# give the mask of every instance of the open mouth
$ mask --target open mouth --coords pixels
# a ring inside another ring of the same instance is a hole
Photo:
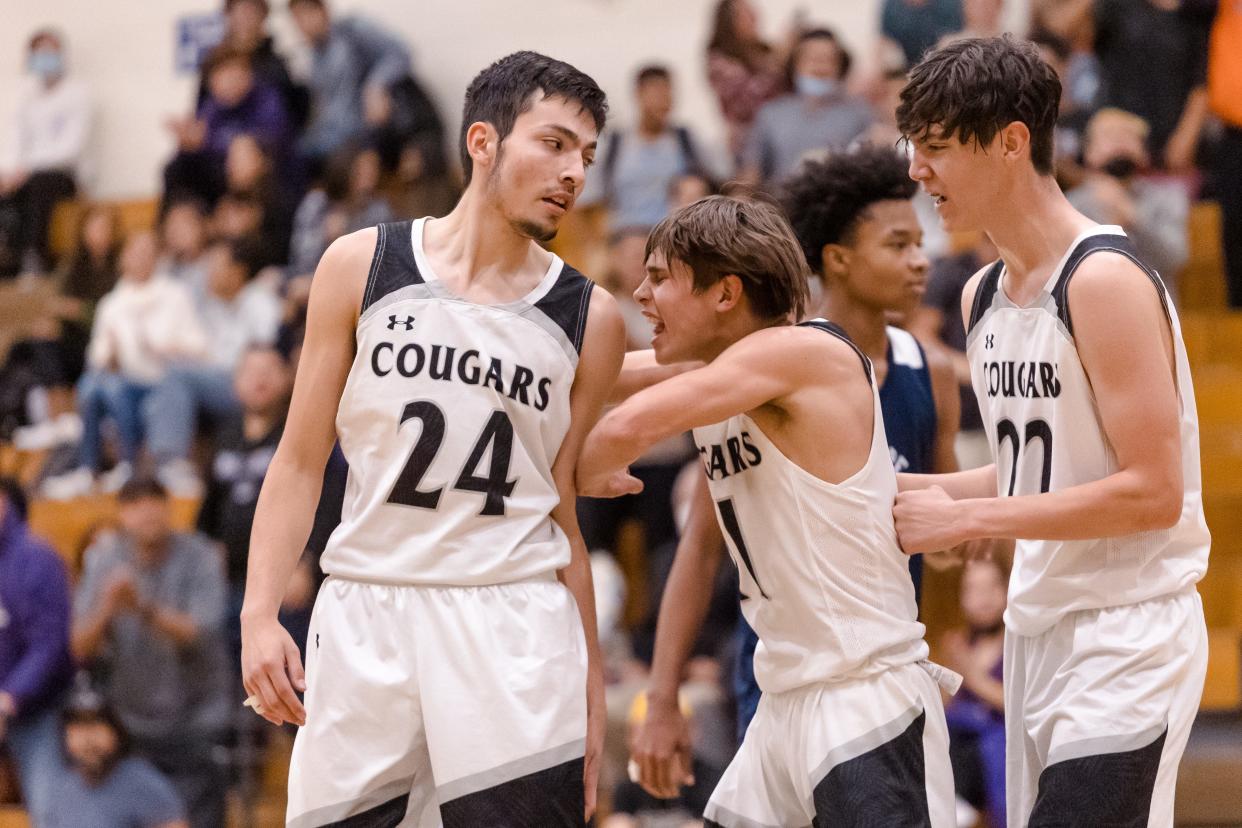
[[[555,195],[542,198],[543,202],[557,208],[562,212],[567,211],[572,203],[572,198],[565,195]]]

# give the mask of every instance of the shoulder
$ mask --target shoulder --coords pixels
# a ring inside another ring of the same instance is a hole
[[[312,297],[316,294],[329,300],[342,302],[354,313],[360,308],[365,285],[375,254],[378,232],[377,227],[370,227],[347,234],[333,241],[324,253],[316,269],[312,283]]]
[[[1124,253],[1101,249],[1084,258],[1069,280],[1066,290],[1066,300],[1072,318],[1080,319],[1085,315],[1097,320],[1108,317],[1123,325],[1130,318],[1148,320],[1152,311],[1164,312],[1163,299],[1155,277],[1134,258]]]
[[[783,325],[760,330],[748,335],[726,350],[725,354],[748,363],[752,368],[790,376],[809,377],[814,375],[833,376],[840,372],[856,373],[863,358],[855,346],[847,339],[815,327],[804,325]]]
[[[625,324],[617,302],[611,294],[588,280],[580,274],[576,274],[583,280],[583,299],[586,305],[585,321],[580,349],[588,364],[596,353],[618,359],[624,353],[626,338]]]
[[[989,262],[981,267],[966,281],[962,291],[961,298],[963,313],[964,317],[968,319],[980,286],[997,262]]]

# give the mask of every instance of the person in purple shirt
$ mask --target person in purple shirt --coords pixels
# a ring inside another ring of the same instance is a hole
[[[254,138],[269,156],[281,167],[289,160],[287,151],[292,139],[291,122],[286,103],[279,90],[265,81],[257,80],[249,53],[226,45],[215,50],[206,60],[207,94],[199,104],[195,117],[171,120],[168,125],[178,142],[178,152],[165,168],[165,204],[191,196],[213,205],[226,189],[225,162],[232,141],[244,135]]]
[[[0,741],[16,762],[23,798],[35,825],[43,825],[64,768],[59,731],[59,707],[72,679],[73,666],[69,645],[70,602],[68,580],[62,560],[43,542],[30,535],[25,524],[25,499],[17,483],[0,479]]]

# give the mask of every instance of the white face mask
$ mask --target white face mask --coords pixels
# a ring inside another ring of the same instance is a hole
[[[795,90],[800,96],[814,98],[826,98],[835,95],[840,87],[840,83],[837,79],[816,77],[807,75],[800,75],[795,78]]]

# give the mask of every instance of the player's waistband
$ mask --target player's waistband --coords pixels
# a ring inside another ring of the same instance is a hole
[[[429,589],[477,589],[558,582],[557,572],[552,570],[513,580],[472,582],[468,583],[459,583],[432,581],[413,581],[406,579],[388,579],[381,577],[329,574],[325,578],[324,583],[338,581],[372,586]]]

